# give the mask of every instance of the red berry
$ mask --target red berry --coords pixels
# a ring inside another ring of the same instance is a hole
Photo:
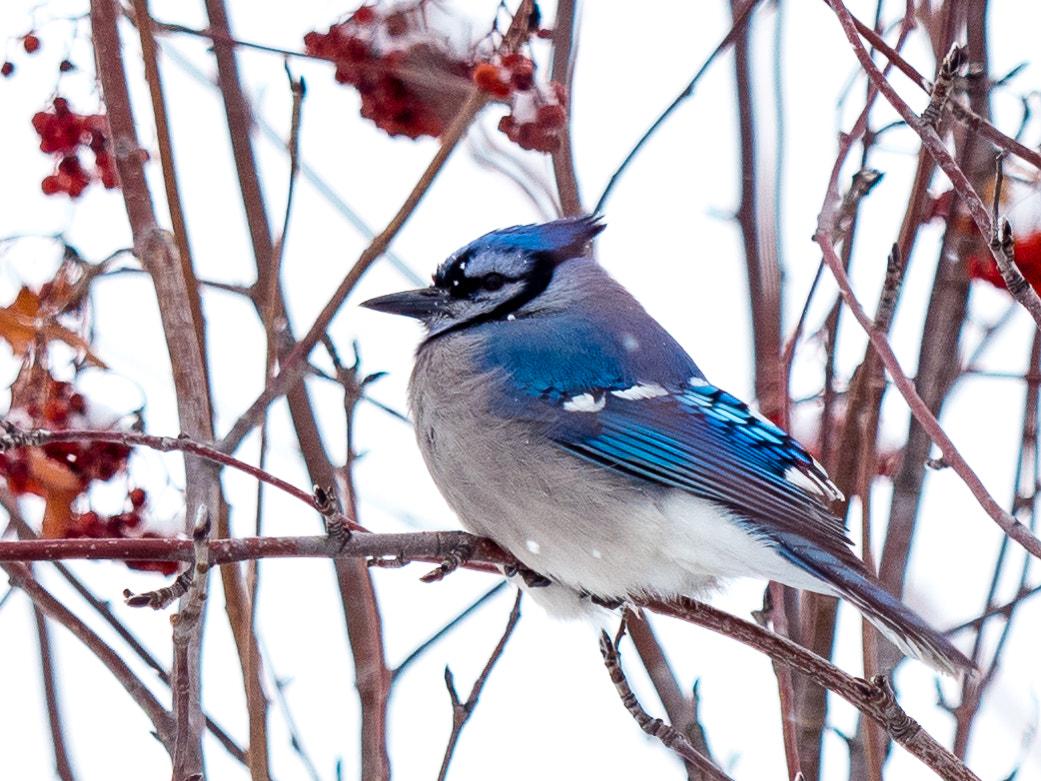
[[[62,399],[50,399],[45,403],[44,410],[44,416],[47,422],[58,426],[62,426],[66,423],[68,414],[68,404]]]
[[[129,492],[128,497],[132,506],[136,509],[140,509],[147,502],[147,496],[145,490],[140,488],[135,488]]]
[[[316,31],[311,31],[304,35],[304,41],[305,51],[314,55],[318,55],[322,53],[323,45],[328,37]]]
[[[126,537],[126,530],[138,526],[141,519],[135,512],[129,512],[116,515],[111,518],[111,528],[114,536],[119,537]]]
[[[408,19],[405,13],[399,11],[388,14],[385,19],[384,23],[387,34],[391,37],[397,37],[406,34],[409,28],[409,24]]]
[[[41,184],[41,188],[44,194],[49,195],[53,195],[63,191],[58,177],[54,175],[51,175],[44,178]]]
[[[23,39],[23,46],[25,51],[30,54],[34,53],[40,49],[40,39],[33,33],[28,33]]]
[[[473,72],[473,79],[475,84],[483,90],[501,98],[507,97],[510,93],[510,86],[503,81],[500,68],[490,63],[480,63],[475,68]]]
[[[60,72],[68,72],[74,69],[75,67],[71,61],[67,59],[63,59],[59,65]]]
[[[534,69],[532,64],[529,60],[527,63],[519,65],[511,70],[511,82],[514,88],[520,91],[524,91],[532,89],[534,81]]]
[[[78,393],[73,393],[69,399],[69,406],[72,411],[78,413],[83,413],[86,408],[86,402],[84,397]]]
[[[4,475],[10,490],[17,495],[21,495],[31,491],[29,467],[20,451],[9,454],[0,454],[0,474]]]
[[[544,129],[549,129],[563,126],[566,119],[566,114],[562,106],[555,104],[548,104],[538,108],[536,122],[538,126]]]
[[[9,61],[5,61],[0,68],[0,74],[4,77],[9,77],[13,74],[14,70],[14,65]]]
[[[349,21],[359,25],[366,26],[371,24],[376,21],[376,14],[373,6],[360,6],[352,15]]]

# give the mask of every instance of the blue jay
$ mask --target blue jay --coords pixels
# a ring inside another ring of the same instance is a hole
[[[368,308],[419,319],[428,331],[417,351],[409,392],[418,443],[435,483],[468,530],[492,539],[553,585],[532,592],[557,612],[579,612],[580,606],[642,596],[698,595],[735,576],[753,576],[847,599],[906,653],[950,673],[972,666],[946,639],[879,585],[852,551],[843,522],[828,509],[841,495],[822,468],[799,443],[732,395],[710,384],[684,349],[584,251],[604,226],[593,216],[502,229],[483,236],[450,256],[437,270],[431,287],[383,296],[363,303]]]

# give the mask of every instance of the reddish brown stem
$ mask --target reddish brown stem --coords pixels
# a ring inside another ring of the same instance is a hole
[[[58,692],[48,626],[43,611],[36,606],[34,613],[39,643],[43,682],[55,764],[55,772],[61,781],[75,781],[72,770],[64,737],[60,707],[60,698]]]
[[[877,331],[855,296],[826,229],[820,229],[815,236],[827,262],[839,286],[843,299],[872,342],[893,382],[909,406],[913,415],[940,450],[946,463],[960,476],[981,506],[1002,530],[1035,557],[1041,558],[1041,541],[1025,526],[1019,522],[997,503],[947,435],[938,421],[916,391],[912,382],[903,371],[884,334]]]
[[[215,463],[234,468],[272,486],[317,509],[317,505],[313,494],[302,490],[264,471],[215,449],[185,437],[169,437],[150,435],[134,431],[69,429],[60,431],[37,430],[10,434],[0,444],[5,449],[24,446],[39,446],[53,442],[110,442],[132,446],[143,446],[161,452],[183,452]],[[361,527],[354,525],[357,530],[364,531]]]
[[[142,682],[125,663],[121,657],[78,617],[74,614],[37,582],[28,568],[23,564],[8,562],[0,566],[9,576],[11,584],[25,592],[39,610],[71,632],[104,664],[151,721],[157,737],[173,756],[174,750],[175,730],[171,716]]]
[[[489,100],[488,94],[475,88],[443,136],[441,146],[401,208],[385,229],[370,243],[324,307],[307,333],[283,360],[280,373],[269,382],[262,393],[240,418],[220,443],[219,448],[225,452],[234,452],[242,440],[260,421],[268,405],[287,391],[299,378],[306,365],[306,357],[322,337],[329,323],[362,276],[383,253],[417,207],[477,113]]]
[[[989,212],[963,170],[957,163],[932,125],[914,112],[900,97],[875,65],[861,41],[853,18],[841,0],[829,0],[861,66],[879,91],[907,124],[919,137],[926,149],[946,175],[975,223],[980,233],[990,244],[992,253],[1000,268],[1006,260],[991,240],[994,230]],[[1028,284],[1017,292],[1017,299],[1041,327],[1041,298]]]
[[[559,0],[557,7],[556,17],[553,29],[553,60],[551,68],[551,79],[565,87],[569,97],[571,93],[574,44],[574,31],[576,4],[574,0]],[[584,213],[575,172],[570,128],[571,104],[570,98],[567,105],[568,119],[561,134],[561,146],[552,155],[552,160],[557,189],[562,213],[566,216],[576,216]]]
[[[174,244],[158,225],[144,173],[144,160],[137,137],[126,81],[117,22],[120,9],[114,0],[92,0],[90,14],[99,77],[102,85],[115,160],[134,241],[135,252],[154,283],[170,358],[182,431],[201,442],[213,439],[211,406],[206,379],[208,375],[201,323],[192,321],[191,312],[198,311]],[[179,779],[203,773],[202,738],[205,722],[202,712],[199,670],[203,622],[193,621],[190,635],[175,644],[173,685],[175,722],[180,728],[174,742],[173,777]],[[187,506],[219,508],[220,494],[216,473],[208,463],[190,457],[185,459]]]
[[[807,675],[844,699],[881,726],[891,738],[947,781],[978,781],[978,777],[950,752],[935,740],[900,708],[886,679],[880,675],[870,682],[847,674],[828,662],[785,638],[710,606],[687,599],[678,599],[667,602],[652,600],[637,600],[640,606],[708,628],[737,640],[766,654],[775,660]]]

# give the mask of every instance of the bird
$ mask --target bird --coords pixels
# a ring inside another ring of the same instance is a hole
[[[905,653],[953,676],[973,667],[967,658],[921,617],[885,590],[854,552],[844,522],[830,510],[841,494],[819,463],[796,440],[730,393],[710,383],[686,351],[587,251],[605,225],[601,217],[589,215],[492,231],[458,250],[437,267],[432,286],[376,297],[361,306],[419,320],[427,331],[417,350],[407,393],[418,445],[433,480],[465,529],[493,540],[549,586],[527,590],[552,612],[565,616],[634,599],[705,595],[733,578],[754,577],[848,600]]]

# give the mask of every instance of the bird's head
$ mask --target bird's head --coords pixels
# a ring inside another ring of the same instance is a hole
[[[431,336],[488,321],[524,315],[519,310],[544,292],[550,284],[555,270],[564,261],[582,256],[588,243],[605,227],[596,216],[561,219],[550,223],[512,227],[491,232],[463,247],[441,264],[430,287],[387,295],[366,301],[362,306],[384,312],[417,318],[423,322]]]

